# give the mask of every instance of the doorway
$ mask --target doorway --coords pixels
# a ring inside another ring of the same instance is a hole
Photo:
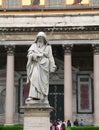
[[[50,115],[51,119],[52,120],[59,119],[63,121],[64,119],[64,86],[62,85],[50,85],[49,88],[49,94],[48,99],[49,97],[49,102],[50,106],[54,107],[53,108],[53,111],[51,113],[51,117]]]

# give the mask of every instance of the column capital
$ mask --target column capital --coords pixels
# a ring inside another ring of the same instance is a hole
[[[6,49],[8,55],[14,55],[15,46],[13,45],[5,45],[5,49]]]
[[[65,54],[70,54],[73,46],[72,44],[66,44],[68,45],[63,45],[64,53]]]
[[[92,44],[94,54],[99,55],[99,45],[95,44],[93,46]]]

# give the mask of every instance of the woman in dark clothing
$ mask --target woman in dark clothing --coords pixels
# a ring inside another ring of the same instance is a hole
[[[62,123],[60,130],[66,130],[66,127],[64,123]]]
[[[70,127],[71,125],[71,123],[69,119],[67,122],[67,127]]]
[[[74,122],[74,126],[79,126],[79,125],[77,118]]]
[[[57,122],[55,121],[50,128],[50,130],[59,130],[57,126]]]

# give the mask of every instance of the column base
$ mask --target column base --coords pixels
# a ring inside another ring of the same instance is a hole
[[[24,130],[50,130],[50,112],[51,112],[53,108],[48,104],[42,103],[43,104],[37,103],[33,104],[26,104],[25,106],[21,107],[24,111]]]
[[[94,126],[99,126],[99,123],[94,123]]]
[[[16,124],[12,124],[8,123],[10,124],[5,123],[4,126],[14,126]]]

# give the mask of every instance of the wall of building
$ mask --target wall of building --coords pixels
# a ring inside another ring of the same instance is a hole
[[[15,11],[8,10],[0,11],[0,43],[3,47],[3,49],[5,45],[16,45],[15,56],[15,71],[21,72],[19,71],[25,71],[25,67],[27,59],[26,58],[26,51],[35,39],[36,36],[39,31],[43,31],[46,32],[49,42],[56,45],[71,44],[77,45],[77,44],[81,45],[82,43],[88,50],[88,46],[84,44],[91,44],[91,52],[92,50],[92,44],[96,44],[96,41],[98,44],[99,34],[99,9],[80,9],[79,7],[79,10],[75,9],[75,10],[69,8],[69,10],[62,9],[62,10],[57,9],[51,10],[31,10],[27,11],[27,10],[22,11],[22,10],[18,11],[14,10]],[[80,50],[78,53],[77,54],[75,49],[72,53],[72,58],[73,67],[77,69],[78,71],[73,74],[73,87],[72,85],[73,91],[73,120],[76,118],[80,119],[83,118],[85,122],[85,124],[89,124],[89,125],[93,124],[93,113],[84,113],[82,114],[77,112],[77,82],[76,78],[79,70],[79,74],[82,71],[88,71],[89,68],[92,73],[93,71],[93,61],[92,63],[93,54],[89,51],[85,53],[85,50]],[[63,68],[65,67],[61,67],[61,62],[60,64],[58,60],[59,67],[61,68],[59,73],[55,73],[52,80],[51,78],[50,84],[54,85],[58,83],[58,85],[62,84],[63,86],[63,79],[64,77],[63,72]],[[17,112],[15,118],[15,122],[20,123],[24,122],[23,121],[23,117],[22,119],[23,114],[19,114],[18,107],[18,99],[15,105],[15,111]],[[7,58],[5,54],[2,61],[0,57],[0,59],[2,64],[0,69],[4,69],[4,67],[6,71],[6,61],[3,60]],[[56,56],[59,61],[60,58],[63,63],[63,57],[64,57],[62,52],[62,57],[60,57],[59,52],[60,52],[64,51],[61,49]],[[22,0],[23,5],[30,5],[30,1]],[[88,0],[83,0],[81,4],[86,4],[90,1]],[[5,89],[5,84],[3,87],[1,84],[0,91],[1,93],[2,89]],[[73,0],[69,0],[67,4],[73,4]],[[45,0],[41,0],[41,5],[43,5]],[[4,115],[2,116],[1,114],[1,118],[0,120],[4,119]],[[4,53],[6,52],[4,51],[0,56],[1,58]],[[0,6],[3,2],[0,0]],[[0,110],[1,113],[5,111]],[[79,52],[83,51],[83,54]],[[87,61],[86,58],[90,58]],[[17,85],[20,85],[19,81]],[[15,97],[18,98],[18,95]],[[1,51],[2,49],[0,45]],[[78,47],[77,49],[79,49],[79,45]],[[89,57],[89,53],[91,54]],[[79,6],[82,7],[82,5]],[[22,52],[23,49],[23,54]],[[20,63],[19,61],[20,58]],[[21,68],[20,66],[21,63]]]

